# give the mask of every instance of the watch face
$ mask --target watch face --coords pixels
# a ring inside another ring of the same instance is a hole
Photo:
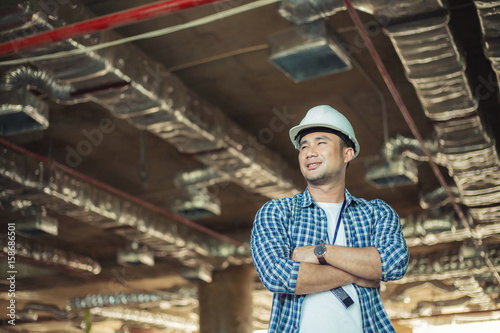
[[[317,245],[314,250],[314,254],[317,256],[322,256],[326,252],[326,248],[324,244],[319,244],[321,245]]]

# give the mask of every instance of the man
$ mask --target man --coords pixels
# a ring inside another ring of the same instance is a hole
[[[369,201],[352,196],[345,188],[346,169],[350,161],[359,154],[359,145],[350,122],[338,111],[326,105],[322,105],[310,109],[300,124],[290,130],[290,139],[299,151],[298,157],[301,171],[308,184],[306,191],[291,198],[274,199],[268,202],[260,209],[255,218],[251,241],[252,257],[259,276],[265,287],[274,293],[269,332],[332,333],[395,332],[381,302],[379,287],[380,281],[388,281],[402,278],[406,272],[409,254],[398,217],[394,210],[380,199]]]

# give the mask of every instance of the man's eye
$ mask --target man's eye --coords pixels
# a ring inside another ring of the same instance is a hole
[[[300,150],[303,150],[308,147],[304,145],[300,147]]]

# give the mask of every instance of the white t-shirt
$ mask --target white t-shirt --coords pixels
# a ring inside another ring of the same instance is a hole
[[[341,302],[330,290],[306,295],[301,308],[300,328],[299,333],[332,333],[336,332],[343,333],[347,332],[352,333],[363,333],[362,325],[361,310],[357,293],[353,285],[349,284],[342,287],[354,302],[347,310]],[[327,228],[329,239],[329,244],[332,244],[336,227],[342,206],[342,203],[325,203],[317,202],[318,206],[324,210],[327,216]],[[342,221],[340,221],[341,225],[339,227],[335,245],[347,246],[346,242],[344,226]]]

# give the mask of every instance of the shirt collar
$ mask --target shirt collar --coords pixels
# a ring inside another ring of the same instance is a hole
[[[302,209],[310,206],[314,203],[314,201],[307,187],[305,191],[303,193],[303,197],[301,205]],[[345,194],[346,206],[350,205],[352,201],[356,201],[358,199],[349,193],[347,189],[345,189]]]

